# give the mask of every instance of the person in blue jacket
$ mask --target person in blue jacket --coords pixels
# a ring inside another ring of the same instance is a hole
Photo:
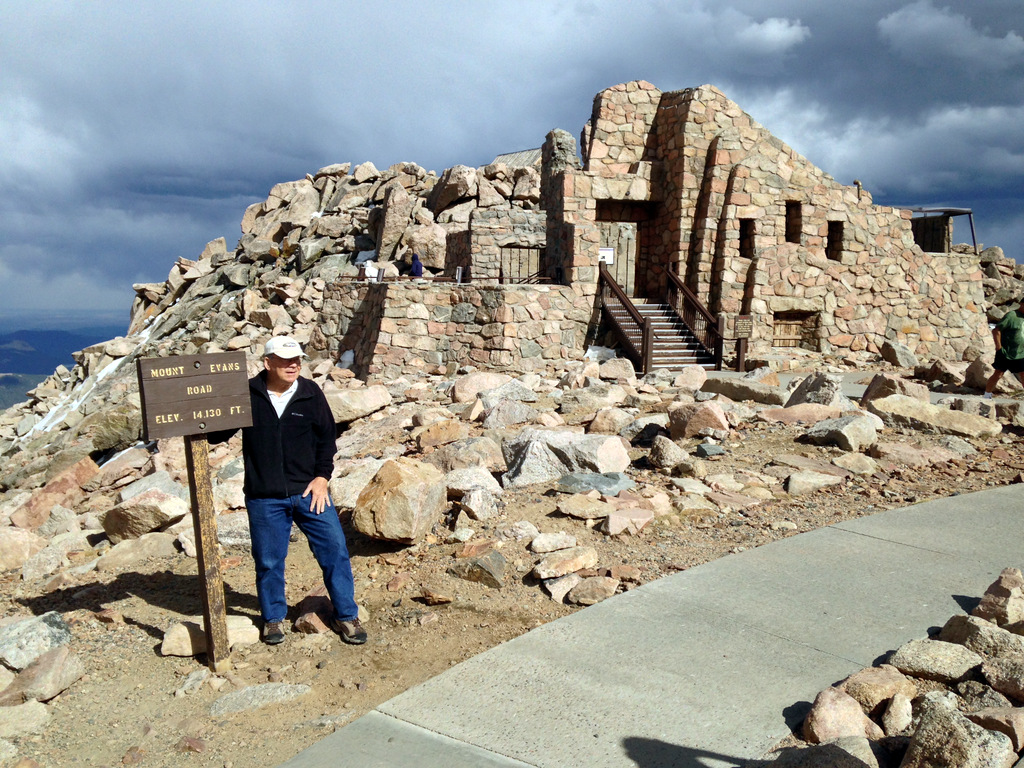
[[[410,272],[411,277],[422,277],[424,268],[418,254],[414,253],[412,257]]]
[[[287,336],[275,336],[266,343],[263,356],[265,370],[249,380],[252,426],[242,429],[242,449],[245,473],[244,488],[256,575],[257,594],[264,625],[263,642],[274,645],[285,641],[284,624],[288,608],[285,595],[285,564],[293,521],[303,533],[320,567],[334,612],[330,625],[347,644],[365,644],[367,635],[358,617],[350,559],[339,517],[328,493],[328,481],[332,473],[337,429],[325,395],[313,381],[300,376],[303,352],[298,342]],[[227,441],[236,429],[209,434],[210,443]]]

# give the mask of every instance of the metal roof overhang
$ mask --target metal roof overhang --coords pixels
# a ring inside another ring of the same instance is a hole
[[[971,231],[975,254],[979,253],[973,217],[973,210],[969,208],[949,207],[922,207],[905,207],[905,209],[917,213],[921,213],[926,216],[929,214],[953,216],[964,215],[968,216]]]

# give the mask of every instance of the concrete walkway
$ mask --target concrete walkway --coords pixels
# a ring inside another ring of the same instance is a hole
[[[668,576],[541,627],[479,655],[398,696],[285,763],[288,768],[362,767],[489,768],[502,766],[679,768],[741,765],[762,755],[799,723],[817,692],[971,607],[1005,566],[1024,567],[1024,486],[1015,485],[919,504],[805,533]]]

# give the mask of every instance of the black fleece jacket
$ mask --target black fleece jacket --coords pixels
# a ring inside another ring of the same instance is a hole
[[[320,388],[309,379],[299,377],[297,390],[279,419],[267,392],[266,379],[268,373],[264,371],[249,380],[253,425],[242,429],[245,474],[244,493],[249,498],[284,498],[302,493],[315,477],[331,478],[335,450],[336,426],[326,398]],[[210,443],[225,442],[237,429],[208,434]]]

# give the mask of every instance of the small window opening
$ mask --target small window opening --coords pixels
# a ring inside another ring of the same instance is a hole
[[[526,247],[513,246],[500,248],[499,283],[521,283],[535,281],[540,275],[541,265],[544,259],[544,249],[533,247]]]
[[[773,317],[773,335],[772,346],[779,348],[801,348],[817,352],[817,341],[816,336],[819,318],[818,313],[810,312],[790,311],[775,313]]]
[[[841,260],[843,249],[844,225],[843,221],[828,221],[826,245],[826,255],[828,259],[837,261]]]
[[[755,219],[740,219],[739,244],[739,254],[741,258],[748,259],[753,259],[755,252]]]
[[[801,243],[802,223],[802,204],[798,201],[786,201],[786,226],[785,230],[786,238],[786,242],[799,244]]]

